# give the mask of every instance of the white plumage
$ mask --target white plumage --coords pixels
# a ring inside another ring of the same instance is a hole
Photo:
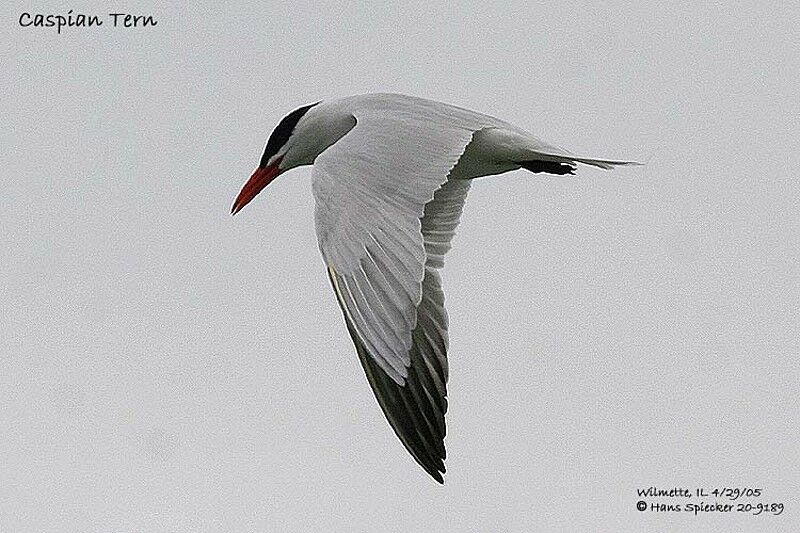
[[[378,402],[401,441],[424,469],[438,481],[443,482],[447,368],[448,323],[439,273],[461,214],[471,179],[522,168],[537,172],[571,174],[577,162],[606,169],[633,162],[582,158],[542,141],[518,127],[489,116],[437,102],[396,94],[372,94],[348,97],[301,108],[285,118],[271,136],[261,164],[236,201],[233,211],[237,212],[282,171],[304,164],[313,164],[313,191],[316,202],[316,230],[322,255],[356,349]]]

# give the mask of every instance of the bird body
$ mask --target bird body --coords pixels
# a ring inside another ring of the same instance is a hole
[[[316,205],[315,220],[320,250],[349,332],[376,398],[394,431],[417,462],[436,480],[443,483],[447,369],[448,323],[439,273],[460,217],[471,179],[524,168],[536,173],[571,174],[578,162],[606,169],[631,162],[578,157],[500,119],[447,104],[396,94],[367,94],[321,102],[300,108],[283,119],[270,137],[260,165],[237,198],[232,210],[235,214],[279,174],[297,166],[313,164],[312,187]]]

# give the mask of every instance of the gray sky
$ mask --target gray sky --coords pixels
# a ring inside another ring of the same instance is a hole
[[[156,28],[51,28],[20,28],[21,12],[107,14],[105,5],[10,2],[0,13],[2,37],[2,164],[0,344],[0,530],[87,532],[211,531],[786,531],[800,520],[800,408],[798,404],[800,267],[799,151],[800,9],[788,5],[607,4],[504,2],[455,3],[399,2],[392,7],[342,1],[227,7],[169,7],[126,1],[119,10],[156,16]],[[535,176],[521,171],[475,182],[443,275],[451,324],[446,486],[438,486],[416,465],[393,434],[369,390],[326,277],[316,244],[309,167],[285,174],[233,220],[228,214],[233,199],[257,163],[269,132],[289,110],[319,99],[373,91],[402,91],[494,114],[582,155],[643,160],[647,166],[604,172],[587,167],[570,177]],[[763,487],[761,502],[785,502],[783,516],[660,514],[636,511],[636,487]]]

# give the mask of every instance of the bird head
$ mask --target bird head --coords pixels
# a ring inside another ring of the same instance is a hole
[[[292,168],[299,166],[313,164],[316,157],[354,127],[356,122],[352,114],[333,111],[318,102],[298,108],[284,117],[270,135],[258,167],[243,187],[232,206],[231,214],[235,215],[279,175]]]

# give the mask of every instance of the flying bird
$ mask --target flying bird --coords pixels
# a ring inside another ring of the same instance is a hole
[[[281,120],[269,138],[260,163],[235,200],[231,213],[236,214],[280,174],[299,166],[313,164],[312,185],[315,202],[315,223],[319,246],[334,291],[359,358],[380,407],[403,445],[428,474],[442,484],[444,472],[448,367],[448,322],[439,270],[443,267],[472,179],[519,169],[557,175],[573,174],[578,163],[606,169],[635,162],[580,157],[545,142],[526,131],[497,118],[439,102],[397,94],[367,94],[319,102],[296,109]]]

